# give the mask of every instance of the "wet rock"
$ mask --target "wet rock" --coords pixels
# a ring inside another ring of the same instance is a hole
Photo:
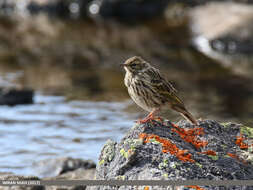
[[[172,0],[169,2],[175,2],[182,3],[186,5],[192,6],[196,6],[206,4],[212,2],[234,2],[248,4],[252,4],[253,2],[253,0],[194,0],[190,1],[184,0]]]
[[[50,177],[57,176],[64,173],[78,169],[78,168],[87,169],[95,168],[97,166],[96,165],[93,161],[89,160],[75,159],[67,157],[66,158],[50,159],[44,160],[34,164],[34,169],[38,175],[39,176],[46,177]]]
[[[73,171],[70,171],[62,174],[55,177],[47,178],[42,178],[45,179],[58,180],[62,179],[61,180],[65,179],[72,180],[76,179],[77,180],[90,180],[94,179],[95,175],[95,168],[88,169],[80,168]]]
[[[3,0],[1,1],[0,2],[0,11],[1,15],[9,15],[14,12],[15,8],[15,2],[12,0]]]
[[[81,1],[83,0],[46,0],[42,1],[38,0],[21,0],[17,1],[13,0],[3,0],[1,1],[0,2],[0,13],[2,13],[2,15],[11,15],[15,14],[24,15],[34,14],[45,13],[52,17],[69,18],[78,18],[87,17],[87,7],[90,1],[92,0]]]
[[[222,124],[212,120],[200,121],[200,127],[194,130],[192,125],[184,121],[180,121],[176,126],[167,121],[161,122],[155,121],[144,124],[136,124],[118,144],[109,140],[102,150],[96,170],[96,179],[103,180],[117,179],[122,180],[156,180],[197,179],[224,180],[247,179],[253,179],[253,159],[242,155],[252,155],[252,149],[243,146],[247,143],[252,144],[252,128],[245,127],[238,124],[226,123]],[[108,187],[88,187],[88,189],[105,189]],[[224,187],[204,187],[204,189],[221,189]],[[115,189],[127,190],[131,187],[119,187]],[[241,139],[240,133],[244,135],[245,139]],[[240,138],[244,144],[237,143]],[[245,128],[249,129],[250,133],[245,132]],[[249,189],[253,187],[243,187],[243,189]],[[234,187],[234,189],[239,189],[242,187]],[[251,142],[246,140],[251,139]],[[156,189],[162,189],[157,187]]]
[[[0,173],[0,180],[22,180],[20,181],[31,180],[90,180],[94,179],[95,172],[95,168],[91,169],[88,169],[80,168],[73,171],[70,171],[55,177],[41,178],[30,176],[17,176],[12,173],[3,173],[5,172]],[[8,186],[4,187],[2,186],[1,185],[0,190],[85,190],[87,186]]]
[[[62,0],[44,1],[34,0],[28,1],[22,0],[22,7],[24,7],[24,12],[28,10],[31,14],[46,13],[50,16],[55,16],[63,18],[87,18],[88,15],[93,17],[98,16],[104,18],[114,18],[123,20],[132,21],[135,19],[145,19],[152,18],[163,13],[169,0],[159,0],[161,1],[151,0],[148,1],[142,0],[88,0],[84,1],[80,0]],[[21,6],[17,2],[9,0],[5,0],[1,8],[6,11],[12,12]]]
[[[14,180],[27,181],[34,181],[41,180],[38,177],[34,176],[18,176],[11,173],[9,173],[1,172],[0,175],[0,180],[6,180],[10,181]],[[46,187],[40,186],[0,186],[0,190],[44,190],[45,188]]]
[[[80,168],[78,169],[73,171],[67,172],[58,176],[49,178],[44,178],[44,180],[93,180],[95,175],[95,168],[91,169],[86,169]],[[85,190],[86,188],[86,186],[71,186],[73,187],[65,186],[48,186],[44,188],[47,190],[81,190]]]
[[[244,54],[248,55],[252,54],[253,50],[253,42],[252,38],[253,32],[253,28],[251,24],[253,17],[253,5],[248,5],[236,3],[229,3],[221,2],[219,3],[212,3],[194,8],[190,11],[191,25],[192,30],[195,37],[194,43],[198,49],[207,54],[213,56],[218,56],[214,53],[231,54]]]
[[[114,18],[127,21],[136,21],[136,19],[147,19],[155,17],[162,14],[166,7],[169,1],[167,0],[159,0],[161,1],[151,0],[148,1],[144,0],[93,0],[89,6],[89,13],[93,16],[98,16],[98,15],[104,18]]]
[[[190,10],[189,13],[190,26],[193,36],[192,45],[199,51],[214,60],[220,63],[223,67],[228,68],[236,74],[248,76],[252,76],[251,72],[253,67],[252,63],[253,43],[252,37],[253,33],[253,28],[251,24],[253,17],[253,5],[248,5],[236,3],[217,2],[215,3],[210,3],[202,6],[198,6]]]
[[[33,14],[43,13],[41,12],[46,13],[50,16],[53,16],[65,18],[86,18],[87,16],[87,10],[88,4],[92,1],[90,0],[83,1],[81,0],[61,0],[45,1],[42,3],[39,1],[33,0],[27,6],[28,11]]]
[[[33,90],[27,89],[21,89],[23,90],[15,89],[0,89],[0,105],[8,105],[12,106],[20,104],[32,104],[33,102],[33,98],[34,94]]]

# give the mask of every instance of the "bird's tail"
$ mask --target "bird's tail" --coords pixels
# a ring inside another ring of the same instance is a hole
[[[197,121],[190,112],[187,111],[185,107],[176,105],[172,107],[175,111],[177,111],[186,119],[196,126],[198,126],[198,122]]]

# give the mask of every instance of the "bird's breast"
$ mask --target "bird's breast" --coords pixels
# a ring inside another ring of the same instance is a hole
[[[130,96],[136,104],[142,108],[147,111],[152,111],[154,108],[159,107],[159,100],[157,103],[156,99],[152,98],[154,97],[152,93],[146,86],[145,82],[141,80],[137,77],[133,77],[131,78],[127,78],[125,82],[126,85],[128,89],[128,92]]]
[[[128,72],[126,72],[124,80],[124,83],[127,88],[129,88],[131,83],[132,77],[130,73]]]

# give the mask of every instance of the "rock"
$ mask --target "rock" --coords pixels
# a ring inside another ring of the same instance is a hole
[[[13,0],[4,0],[0,2],[0,8],[2,15],[11,15],[15,14],[20,15],[30,15],[27,13],[34,14],[45,13],[52,17],[69,18],[82,18],[82,17],[86,18],[87,16],[87,7],[90,1],[92,0],[81,1],[83,0],[42,0],[44,1],[38,0],[21,0],[17,1]]]
[[[155,17],[162,14],[168,4],[169,0],[159,0],[161,1],[151,0],[147,1],[143,0],[88,0],[84,1],[80,0],[55,0],[51,1],[47,0],[46,1],[34,0],[28,0],[30,1],[23,0],[16,2],[12,0],[7,0],[0,4],[0,9],[4,10],[4,14],[10,14],[14,12],[20,12],[21,14],[25,12],[29,12],[32,14],[46,13],[50,16],[64,18],[86,18],[89,16],[97,18],[97,16],[104,18],[112,18],[129,21],[135,21],[135,19],[147,19]],[[21,6],[23,8],[19,10]]]
[[[201,179],[218,180],[253,179],[253,169],[252,148],[248,148],[246,143],[253,144],[249,140],[253,140],[253,132],[252,128],[246,127],[238,124],[226,123],[222,124],[212,120],[200,121],[200,127],[194,130],[191,124],[181,120],[176,126],[168,121],[161,122],[155,121],[144,124],[136,124],[125,136],[119,143],[108,141],[105,145],[101,152],[98,164],[96,170],[96,179],[101,180],[119,179],[122,180],[152,180]],[[224,187],[204,187],[204,189],[221,189]],[[90,189],[106,189],[106,187],[87,187]],[[127,190],[132,188],[130,187],[119,187],[115,189]],[[245,187],[242,189],[252,189],[252,187]],[[244,137],[240,137],[240,132]],[[161,187],[151,189],[161,189]],[[238,187],[233,188],[238,190]]]
[[[27,8],[31,14],[37,14],[42,12],[46,13],[50,16],[54,16],[64,18],[86,18],[87,16],[87,10],[88,4],[92,1],[90,0],[83,1],[81,0],[62,0],[44,1],[42,4],[41,2],[37,0],[32,0],[27,6]]]
[[[86,169],[91,169],[96,167],[96,165],[93,161],[89,160],[75,159],[67,157],[65,158],[51,159],[43,160],[39,162],[34,164],[34,169],[38,175],[38,176],[45,177],[52,177],[57,176],[64,173],[75,170],[79,168]]]
[[[214,51],[229,54],[239,53],[244,54],[249,54],[253,52],[253,42],[252,40],[253,28],[250,24],[253,18],[253,6],[236,3],[211,3],[203,6],[199,6],[195,8],[190,11],[190,15],[192,24],[192,30],[196,38],[195,42],[198,47],[204,50],[203,44],[203,40],[201,41],[198,39],[206,39],[209,44],[207,42],[208,47]]]
[[[169,2],[176,2],[184,4],[190,6],[197,6],[205,4],[212,2],[234,2],[248,4],[252,4],[253,2],[252,0],[194,0],[190,1],[184,0],[179,0],[173,1],[173,0]]]
[[[33,90],[27,89],[20,89],[22,90],[16,89],[0,89],[0,105],[8,105],[12,106],[20,104],[32,104],[33,102],[33,98],[34,94]]]
[[[9,15],[14,12],[15,8],[15,2],[12,0],[4,0],[0,1],[0,6],[1,14],[4,15]]]
[[[0,173],[0,180],[22,180],[20,181],[31,180],[94,180],[95,168],[88,169],[80,168],[79,168],[73,171],[69,171],[57,176],[53,177],[40,178],[33,176],[19,176],[15,175],[12,173],[6,173],[4,172]],[[6,187],[2,186],[1,185],[0,190],[85,190],[87,186],[4,186]]]
[[[198,6],[194,8],[189,10],[189,14],[190,26],[193,36],[192,45],[199,51],[211,58],[218,61],[224,67],[231,69],[235,73],[242,75],[252,76],[251,69],[252,71],[252,64],[253,42],[252,38],[253,32],[253,28],[251,24],[253,17],[253,5],[247,5],[238,3],[230,2],[216,2],[214,3],[210,3],[202,6]]]
[[[151,0],[148,1],[144,0],[93,0],[89,6],[89,12],[92,16],[96,16],[98,15],[104,18],[113,18],[126,21],[136,21],[136,19],[150,19],[162,14],[166,8],[167,3],[168,4],[169,0],[159,0],[161,1]]]
[[[48,178],[44,178],[42,179],[55,180],[75,180],[73,179],[78,180],[93,180],[95,176],[95,168],[88,169],[80,168],[73,171],[70,171],[62,174],[55,177]]]
[[[58,176],[49,178],[42,178],[45,180],[93,180],[95,175],[95,168],[91,169],[86,169],[80,168],[78,169],[73,171],[67,172]],[[67,186],[48,186],[44,188],[47,190],[81,190],[85,190],[86,188],[86,186],[75,186],[71,187]]]
[[[11,173],[9,173],[1,172],[0,175],[0,180],[9,180],[7,181],[18,180],[22,181],[41,180],[38,177],[34,176],[18,176]],[[46,187],[40,186],[0,186],[0,190],[44,190],[45,188]]]
[[[161,1],[151,0],[147,1],[143,0],[88,0],[84,1],[80,0],[55,0],[51,1],[47,0],[46,1],[34,0],[27,1],[23,0],[19,3],[11,0],[8,0],[1,4],[0,3],[0,8],[11,13],[15,11],[19,8],[21,3],[24,8],[22,10],[23,12],[28,11],[32,14],[46,13],[50,16],[54,16],[64,18],[87,18],[88,15],[93,17],[97,16],[105,18],[114,18],[122,20],[133,21],[136,19],[149,19],[162,14],[168,4],[169,0],[159,0]]]

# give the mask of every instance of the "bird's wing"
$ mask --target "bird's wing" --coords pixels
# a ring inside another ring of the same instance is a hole
[[[169,93],[174,92],[172,93],[177,93],[177,91],[170,82],[169,82],[160,74],[159,70],[158,70],[154,68],[151,69],[153,70],[150,70],[151,75],[150,80],[151,85],[157,86],[160,90],[168,91]]]
[[[146,80],[147,83],[151,86],[152,86],[155,91],[160,94],[169,101],[173,104],[179,104],[183,105],[183,103],[181,99],[177,96],[177,91],[170,82],[169,82],[164,78],[161,75],[158,70],[153,68],[150,72],[149,75],[151,75],[150,80]]]
[[[158,83],[154,84],[153,82],[154,87],[158,90],[156,91],[159,92],[163,97],[167,98],[167,100],[172,104],[174,104],[179,105],[177,104],[183,105],[183,103],[181,99],[177,96],[177,92],[175,88],[169,83],[166,81]]]

